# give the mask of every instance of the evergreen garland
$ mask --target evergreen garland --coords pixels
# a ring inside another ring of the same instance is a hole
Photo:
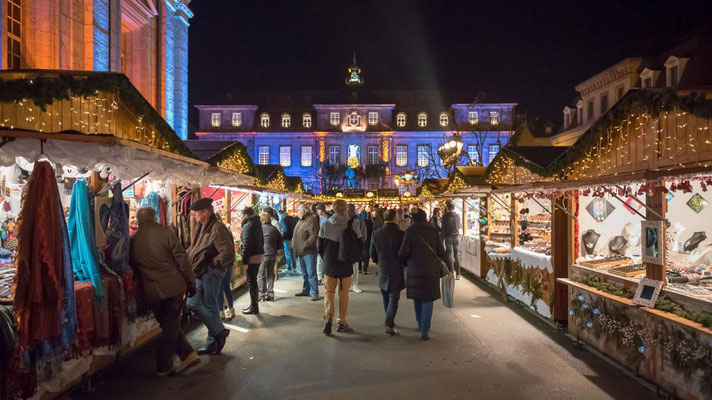
[[[0,102],[6,103],[30,100],[43,112],[47,110],[47,106],[56,101],[67,100],[73,97],[81,97],[88,98],[95,95],[99,92],[107,92],[119,94],[122,102],[126,103],[146,123],[154,126],[156,131],[171,147],[172,151],[188,157],[195,158],[192,153],[163,118],[132,84],[124,74],[92,72],[82,76],[76,76],[78,73],[68,73],[58,72],[56,76],[16,79],[0,79]]]
[[[239,173],[255,176],[255,165],[243,143],[239,142],[235,142],[212,156],[206,161],[212,165],[224,167]]]

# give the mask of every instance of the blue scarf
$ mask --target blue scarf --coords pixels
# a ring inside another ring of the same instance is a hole
[[[68,219],[68,232],[71,249],[73,271],[77,276],[80,281],[92,281],[95,291],[95,295],[100,306],[104,304],[104,292],[99,269],[95,254],[96,250],[95,238],[93,228],[93,221],[90,214],[87,183],[83,180],[77,180],[73,186]]]

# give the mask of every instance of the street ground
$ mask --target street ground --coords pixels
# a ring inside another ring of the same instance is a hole
[[[386,336],[383,325],[384,313],[375,268],[371,266],[372,273],[361,278],[362,294],[351,293],[348,321],[355,331],[348,334],[335,333],[329,338],[322,334],[322,303],[293,296],[301,287],[301,277],[282,278],[275,283],[277,300],[272,303],[261,303],[260,317],[238,315],[229,323],[234,326],[221,356],[201,356],[202,362],[181,376],[154,378],[155,342],[115,365],[99,377],[92,392],[79,389],[67,395],[66,399],[182,399],[205,400],[238,399],[594,399],[655,399],[655,394],[595,355],[575,345],[563,335],[514,304],[505,304],[480,282],[474,283],[464,278],[456,282],[456,306],[449,310],[436,301],[429,342],[422,342],[417,331],[412,302],[406,299],[403,292],[396,322],[402,334],[394,337]],[[195,347],[200,347],[207,331],[201,325],[193,323],[184,327]],[[235,307],[238,311],[246,305],[248,297],[243,289],[236,298]]]

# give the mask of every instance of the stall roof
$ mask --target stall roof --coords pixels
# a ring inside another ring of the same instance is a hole
[[[469,194],[473,194],[477,192],[485,192],[489,190],[489,186],[485,184],[484,178],[486,170],[486,167],[480,166],[457,166],[453,171],[444,188],[443,195],[450,196],[456,195],[464,192],[464,190],[469,189],[467,193]]]
[[[212,184],[236,186],[252,185],[254,181],[253,177],[209,165],[205,162],[110,135],[89,135],[78,133],[43,133],[18,130],[0,129],[0,135],[3,139],[0,143],[0,165],[13,165],[17,157],[22,157],[32,162],[43,152],[53,163],[73,166],[95,170],[109,168],[112,174],[121,179],[132,179],[150,172],[155,179],[168,180],[204,185]]]

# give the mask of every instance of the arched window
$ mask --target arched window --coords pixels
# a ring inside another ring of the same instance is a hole
[[[406,124],[406,114],[401,112],[402,113],[398,113],[396,117],[396,123],[398,127],[404,127]]]
[[[446,127],[449,125],[449,117],[447,113],[446,112],[442,112],[439,117],[439,122],[441,126]]]
[[[270,118],[269,114],[265,113],[262,113],[260,116],[260,126],[264,128],[268,128],[270,125]]]
[[[281,126],[284,128],[289,128],[291,125],[291,116],[288,114],[286,113],[281,115]]]
[[[312,117],[310,113],[305,113],[302,115],[303,127],[308,128],[310,128],[312,125]]]
[[[422,113],[419,113],[417,118],[418,124],[419,127],[423,127],[427,126],[427,114],[424,112],[420,112]]]

